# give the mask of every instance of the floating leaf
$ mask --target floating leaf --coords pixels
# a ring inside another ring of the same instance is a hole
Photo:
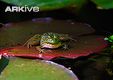
[[[66,68],[62,66],[57,64],[50,61],[36,60],[24,59],[18,58],[14,58],[9,60],[9,64],[7,66],[3,71],[0,76],[0,80],[78,80],[78,79],[71,70],[69,70]]]
[[[9,60],[4,57],[1,57],[0,62],[0,75],[1,73],[8,63]]]
[[[113,0],[91,0],[95,3],[96,3],[98,9],[109,9],[113,8]]]
[[[95,53],[99,51],[100,51],[107,46],[106,40],[105,42],[103,36],[98,36],[94,35],[90,36],[81,36],[80,38],[80,35],[89,34],[94,32],[95,31],[92,27],[87,24],[81,23],[73,22],[69,20],[53,20],[50,18],[39,18],[37,19],[32,19],[32,21],[28,21],[17,23],[10,23],[6,24],[1,28],[0,29],[0,44],[1,50],[0,51],[0,55],[9,56],[16,56],[25,57],[40,58],[49,60],[57,57],[74,58],[76,58],[82,56],[86,56],[90,54]],[[54,32],[59,33],[68,34],[73,37],[76,41],[74,41],[70,42],[70,48],[67,50],[58,49],[54,50],[45,50],[45,52],[40,54],[38,50],[35,49],[35,47],[33,47],[29,49],[25,46],[22,46],[28,39],[36,34],[41,34],[46,32]],[[1,49],[3,48],[5,48],[6,49]],[[14,46],[16,47],[13,47]]]
[[[68,50],[59,50],[61,49],[53,50],[45,50],[45,52],[44,53],[40,53],[38,50],[37,51],[35,47],[29,49],[29,48],[21,46],[18,46],[10,48],[3,49],[0,51],[1,55],[8,56],[16,56],[20,57],[35,58],[40,58],[48,60],[58,57],[72,58],[72,59],[82,56],[86,56],[90,54],[96,53],[104,49],[107,45],[106,41],[104,41],[104,37],[95,35],[91,35],[93,36],[83,36],[78,38],[76,42],[72,43],[71,44],[72,48],[71,48]]]
[[[42,12],[43,9],[44,10],[50,10],[57,9],[61,8],[75,5],[80,7],[82,5],[87,1],[85,0],[2,0],[2,1],[12,4],[22,6],[26,6],[24,5],[31,6],[38,6]]]
[[[80,9],[80,7],[84,5],[86,2],[87,4],[87,0],[26,0],[28,1],[24,0],[1,0],[3,1],[7,3],[8,3],[21,6],[26,6],[24,5],[33,6],[38,6],[42,12],[42,10],[52,10],[66,7],[73,6],[74,6]],[[113,1],[111,0],[90,0],[96,4],[98,9],[109,9],[113,8]]]
[[[95,31],[90,25],[82,23],[73,22],[69,20],[53,20],[50,18],[38,18],[36,19],[32,19],[32,21],[26,21],[18,23],[9,23],[5,24],[1,29],[0,27],[0,48],[9,47],[14,46],[19,44],[23,45],[28,39],[36,34],[41,34],[46,32],[50,32],[63,33],[71,35],[69,36],[74,36],[74,37],[85,34],[93,33]]]

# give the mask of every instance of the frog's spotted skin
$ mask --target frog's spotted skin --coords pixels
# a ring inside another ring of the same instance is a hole
[[[57,48],[61,46],[62,44],[61,43],[60,36],[59,35],[61,34],[53,33],[45,33],[41,36],[40,45],[42,48]]]
[[[66,41],[66,40],[73,39],[69,37],[69,35],[68,34],[58,34],[58,33],[53,33],[53,32],[43,33],[41,36],[40,34],[37,34],[30,38],[24,45],[27,45],[28,48],[32,47],[32,46],[36,46],[36,49],[38,49],[39,50],[39,47],[41,48],[49,48],[49,49],[55,49],[55,48],[59,48],[59,47],[66,46],[66,44],[63,43],[63,41]],[[37,46],[39,46],[37,47]],[[40,50],[41,50],[41,49]]]

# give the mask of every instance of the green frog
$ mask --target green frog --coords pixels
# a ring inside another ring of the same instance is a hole
[[[62,34],[50,32],[46,32],[48,33],[38,34],[37,34],[32,37],[28,40],[27,41],[24,45],[27,45],[28,49],[29,48],[33,46],[36,46],[36,49],[39,50],[40,53],[42,53],[46,47],[47,50],[47,48],[50,49],[56,49],[61,47],[65,49],[68,49],[68,46],[66,42],[69,42],[69,40],[74,40],[75,42],[75,40],[71,38],[68,34]]]

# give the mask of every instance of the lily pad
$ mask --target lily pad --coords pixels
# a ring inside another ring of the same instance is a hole
[[[16,56],[21,57],[36,58],[40,58],[48,60],[58,57],[73,58],[73,59],[81,56],[86,56],[90,54],[96,53],[100,51],[106,47],[107,46],[107,42],[105,40],[104,42],[104,37],[102,36],[93,35],[91,36],[82,36],[78,38],[76,42],[72,43],[74,42],[70,43],[72,47],[73,48],[71,48],[67,50],[58,50],[60,49],[54,50],[47,50],[43,53],[40,53],[37,49],[36,51],[35,47],[31,48],[30,49],[24,46],[18,46],[10,48],[3,49],[0,51],[1,55],[8,56]]]
[[[80,7],[81,6],[86,2],[88,1],[84,0],[26,0],[28,1],[24,0],[1,0],[3,1],[7,3],[8,3],[20,6],[26,6],[24,5],[31,6],[38,6],[42,12],[43,11],[48,10],[52,10],[66,7],[75,5],[76,7]]]
[[[7,66],[3,71],[0,76],[0,80],[78,80],[77,76],[75,75],[74,74],[71,70],[68,69],[63,66],[62,66],[50,61],[38,60],[23,59],[19,58],[13,58],[9,60],[9,64]]]
[[[74,22],[70,20],[54,20],[50,18],[36,18],[38,19],[33,19],[30,21],[26,21],[18,23],[11,23],[3,24],[5,25],[1,28],[0,29],[0,48],[2,48],[14,46],[19,44],[23,45],[28,39],[36,34],[41,34],[47,32],[65,33],[70,35],[73,36],[78,36],[80,35],[93,33],[95,30],[89,25],[84,23],[80,23]]]
[[[94,32],[95,31],[91,26],[87,24],[74,22],[70,20],[54,20],[50,18],[38,18],[36,19],[32,19],[31,21],[27,21],[18,23],[13,23],[3,24],[5,25],[1,28],[0,29],[0,46],[1,50],[0,51],[0,55],[9,56],[29,57],[32,58],[40,58],[48,60],[58,57],[72,58],[76,58],[82,56],[86,56],[90,54],[95,53],[99,51],[100,51],[107,46],[107,44],[105,40],[104,42],[104,37],[102,36],[93,35],[89,36],[85,34],[90,34]],[[44,53],[39,53],[39,51],[34,48],[36,47],[33,47],[29,49],[25,46],[22,46],[28,39],[36,34],[41,34],[46,32],[54,32],[59,33],[68,34],[76,40],[77,41],[73,41],[69,43],[70,48],[68,50],[64,50],[60,48],[61,49],[51,50],[45,50]]]
[[[98,9],[112,9],[113,7],[113,1],[111,0],[92,0],[97,6]]]

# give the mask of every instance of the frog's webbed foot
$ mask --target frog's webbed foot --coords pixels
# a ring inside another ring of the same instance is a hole
[[[109,69],[106,69],[107,73],[112,76],[113,76],[113,71]]]
[[[64,50],[68,50],[69,49],[69,45],[65,44],[64,43],[62,47]]]
[[[29,44],[29,40],[27,41],[23,44],[23,46],[27,46],[27,48],[29,48],[33,46]]]
[[[38,49],[39,53],[44,53],[45,51],[45,49],[43,49],[39,46],[37,46],[36,49],[37,51]]]
[[[25,42],[23,46],[27,46],[27,48],[31,48],[32,46],[29,42],[28,40],[26,43]]]
[[[31,44],[27,43],[27,48],[31,48],[33,46]]]
[[[35,35],[26,41],[23,46],[25,46],[26,44],[27,48],[29,48],[35,45],[38,45],[40,41],[40,36],[42,35],[37,34]]]

